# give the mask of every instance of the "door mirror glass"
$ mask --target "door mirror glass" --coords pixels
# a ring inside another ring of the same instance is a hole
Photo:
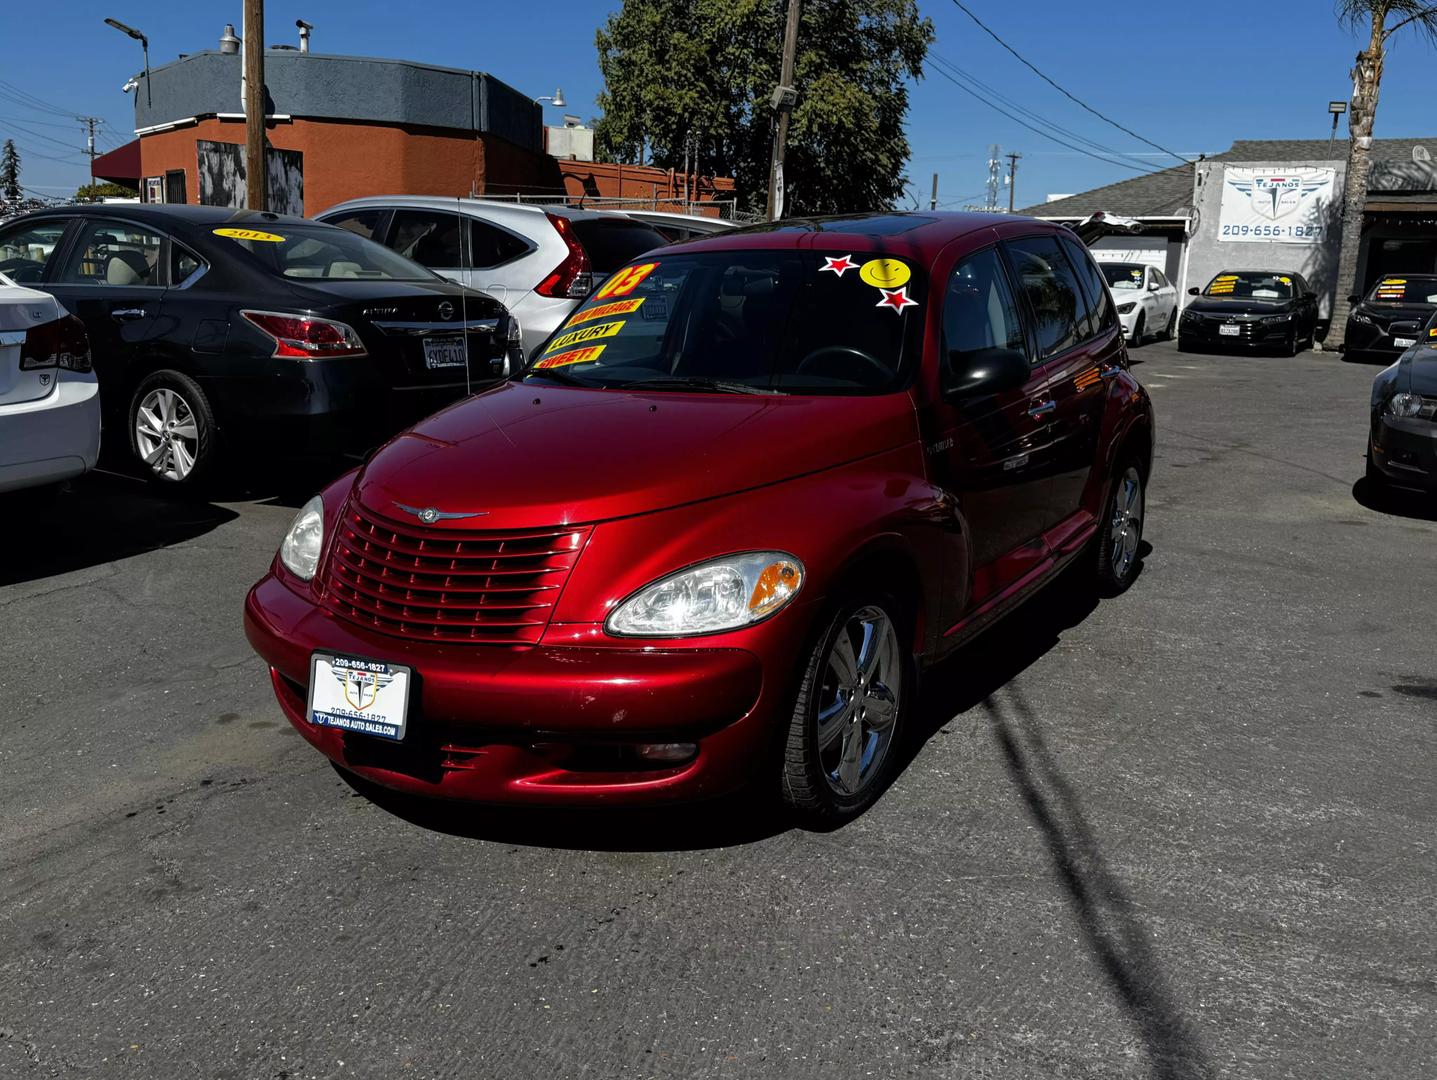
[[[1361,296],[1357,294],[1351,294],[1347,297],[1349,304],[1357,304],[1361,302]]]
[[[995,347],[966,352],[950,351],[948,359],[949,373],[944,382],[944,396],[949,399],[975,397],[1006,392],[1020,388],[1027,382],[1030,372],[1027,356],[1018,350]]]
[[[1158,291],[1161,287],[1159,282],[1156,280],[1149,281],[1148,290],[1151,291]]]

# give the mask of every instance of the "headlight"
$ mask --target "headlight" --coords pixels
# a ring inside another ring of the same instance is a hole
[[[606,631],[614,635],[667,637],[705,634],[734,629],[763,620],[781,609],[797,595],[803,582],[804,569],[799,559],[786,553],[767,551],[732,555],[687,568],[648,585],[618,605],[605,622]]]
[[[281,561],[292,573],[304,580],[311,580],[316,572],[323,545],[323,504],[319,496],[315,496],[304,505],[293,520],[281,544],[279,553]]]
[[[1286,313],[1262,318],[1261,323],[1265,325],[1281,324],[1290,321],[1294,316],[1290,313]]]
[[[1416,417],[1422,410],[1424,403],[1423,399],[1420,395],[1408,392],[1402,392],[1394,395],[1388,402],[1386,411],[1390,415],[1398,417]]]
[[[1136,308],[1136,302],[1129,302],[1124,304],[1120,304],[1117,309],[1120,314],[1129,314]]]
[[[1369,325],[1376,325],[1373,319],[1361,311],[1351,311],[1349,317],[1353,320],[1357,322]]]

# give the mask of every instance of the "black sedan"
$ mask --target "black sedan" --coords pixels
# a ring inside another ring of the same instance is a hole
[[[192,486],[213,472],[218,459],[316,457],[362,451],[482,384],[497,381],[522,362],[518,325],[495,299],[445,280],[382,246],[346,230],[292,217],[218,207],[122,204],[70,207],[30,214],[0,226],[0,270],[18,282],[54,294],[87,325],[99,384],[104,424],[112,439],[122,437],[159,482]]]
[[[1437,492],[1437,313],[1415,329],[1416,343],[1402,353],[1398,362],[1383,370],[1374,379],[1371,402],[1371,422],[1367,453],[1367,475],[1369,482],[1381,486],[1388,484]]]
[[[1365,297],[1354,295],[1348,298],[1352,306],[1346,324],[1344,351],[1347,359],[1391,363],[1416,340],[1418,333],[1437,310],[1437,275],[1397,274],[1384,277],[1376,282]]]
[[[1302,275],[1288,271],[1250,270],[1226,270],[1214,276],[1205,289],[1189,288],[1188,293],[1196,298],[1184,308],[1179,324],[1179,348],[1186,351],[1201,348],[1272,349],[1290,356],[1313,343],[1318,316],[1317,296]]]

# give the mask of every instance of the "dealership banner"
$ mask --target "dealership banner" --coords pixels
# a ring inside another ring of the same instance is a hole
[[[1224,166],[1218,240],[1222,241],[1315,244],[1324,242],[1331,208],[1336,197],[1334,169],[1310,167],[1287,169]]]

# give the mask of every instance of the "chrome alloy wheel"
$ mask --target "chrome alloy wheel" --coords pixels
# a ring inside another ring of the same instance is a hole
[[[141,458],[158,476],[171,481],[183,481],[194,468],[198,452],[199,433],[195,416],[187,402],[175,391],[162,386],[150,391],[141,401],[136,412],[135,423],[136,444]]]
[[[899,638],[888,615],[878,607],[866,606],[853,613],[842,627],[829,651],[818,701],[817,740],[820,768],[833,792],[849,797],[860,794],[878,774],[892,743],[903,680],[903,658]]]
[[[1141,536],[1144,501],[1141,477],[1135,466],[1128,466],[1118,479],[1112,505],[1111,536],[1111,567],[1114,577],[1120,582],[1126,577],[1136,557]]]

